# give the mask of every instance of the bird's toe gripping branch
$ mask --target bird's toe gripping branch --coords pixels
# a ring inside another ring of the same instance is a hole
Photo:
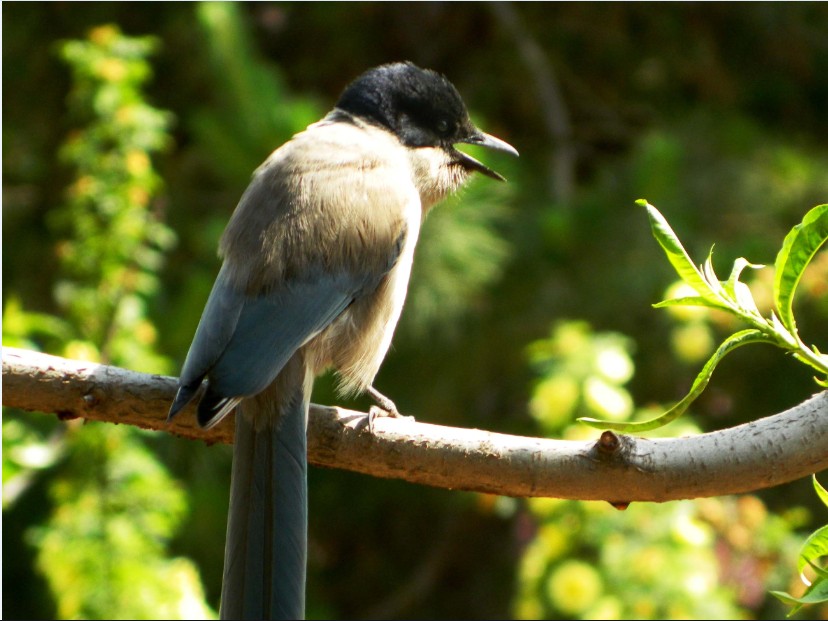
[[[370,386],[367,391],[376,404],[369,409],[367,420],[367,428],[370,433],[374,434],[374,421],[379,417],[404,418],[414,422],[414,417],[400,414],[395,404],[392,400],[381,393],[372,386]]]

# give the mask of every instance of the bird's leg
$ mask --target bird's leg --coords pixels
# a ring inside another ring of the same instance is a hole
[[[374,420],[378,417],[406,418],[414,421],[413,416],[404,416],[400,414],[395,404],[392,400],[381,393],[372,386],[368,386],[367,392],[376,403],[376,404],[369,409],[368,418],[367,422],[369,431],[373,433],[373,428]]]
[[[400,414],[395,404],[392,400],[381,393],[375,388],[373,386],[369,386],[367,390],[369,394],[379,407],[378,408],[385,412],[385,416],[398,417],[401,415]]]

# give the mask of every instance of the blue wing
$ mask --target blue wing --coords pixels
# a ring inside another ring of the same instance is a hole
[[[347,308],[352,301],[367,290],[373,290],[384,274],[358,277],[348,273],[328,274],[319,271],[306,279],[283,284],[273,291],[257,296],[246,295],[230,282],[225,264],[219,274],[210,295],[182,370],[178,393],[170,411],[169,419],[194,398],[205,376],[209,377],[209,388],[199,407],[199,424],[212,426],[231,409],[240,398],[257,394],[270,384],[297,349],[326,327]]]

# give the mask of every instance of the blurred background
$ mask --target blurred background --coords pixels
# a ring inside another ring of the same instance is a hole
[[[330,110],[343,86],[370,66],[405,59],[446,74],[460,90],[478,126],[516,146],[521,159],[473,152],[509,179],[506,185],[478,177],[460,195],[431,212],[422,232],[406,309],[376,386],[418,421],[556,438],[586,438],[591,432],[573,420],[582,415],[621,420],[651,417],[684,395],[707,357],[738,325],[718,314],[652,309],[676,281],[634,199],[646,198],[663,212],[698,263],[715,243],[714,265],[722,276],[738,256],[771,266],[785,234],[812,207],[828,198],[828,6],[820,3],[702,4],[599,3],[6,3],[3,7],[3,344],[176,376],[217,272],[217,240],[252,172],[274,148]],[[310,469],[309,618],[779,618],[786,610],[767,590],[801,591],[794,560],[803,539],[826,520],[808,479],[749,495],[615,509],[603,503],[516,499],[428,488],[339,471]],[[3,410],[3,608],[9,618],[213,618],[218,611],[231,449],[113,426]],[[817,391],[809,370],[771,348],[755,346],[730,355],[688,415],[662,431],[675,436],[722,428],[781,411]],[[796,310],[803,339],[828,349],[828,253],[822,252],[804,275]],[[369,401],[342,402],[328,378],[317,382],[313,401],[365,409]],[[749,276],[756,299],[769,300],[772,268]],[[828,611],[812,607],[799,616],[825,619]]]

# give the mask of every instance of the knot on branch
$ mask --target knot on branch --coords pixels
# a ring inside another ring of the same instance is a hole
[[[596,445],[599,452],[606,455],[611,455],[617,453],[621,446],[621,441],[617,435],[611,431],[607,430],[601,433],[601,435]]]
[[[589,451],[590,458],[605,465],[618,466],[624,467],[632,465],[630,458],[635,446],[635,438],[617,434],[610,430],[605,430]]]

